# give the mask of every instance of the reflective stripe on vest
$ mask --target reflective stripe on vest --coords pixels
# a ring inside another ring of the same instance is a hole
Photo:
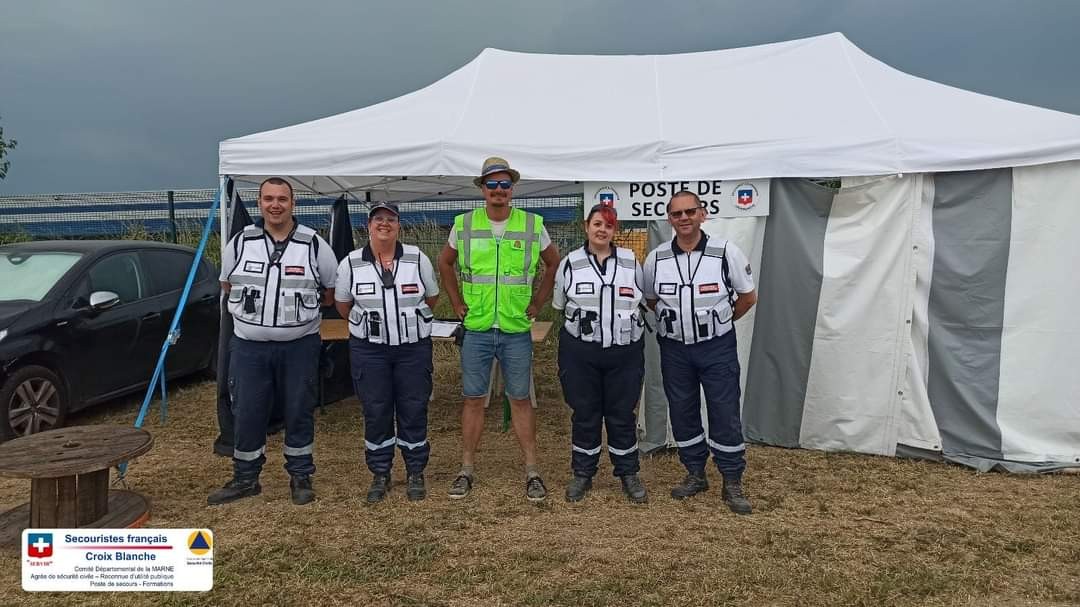
[[[350,335],[378,344],[399,345],[405,343],[413,343],[430,336],[433,313],[424,300],[426,292],[421,277],[419,262],[420,250],[415,246],[402,244],[402,256],[395,261],[394,288],[384,288],[378,265],[363,259],[363,249],[354,250],[348,256],[351,272],[350,293],[354,301],[348,317]]]
[[[495,239],[485,208],[457,216],[455,220],[461,275],[463,299],[469,310],[464,323],[466,329],[477,331],[489,330],[497,322],[500,330],[510,333],[528,332],[532,324],[525,314],[532,295],[532,283],[538,265],[543,221],[538,215],[512,208],[502,239]]]
[[[658,335],[688,344],[699,343],[725,334],[733,328],[733,292],[726,271],[726,241],[720,246],[715,246],[711,238],[703,252],[674,255],[670,243],[661,246],[655,257],[656,262],[653,289],[658,299],[656,309]]]
[[[571,336],[586,342],[600,343],[604,347],[628,345],[640,339],[644,331],[644,321],[638,309],[644,295],[636,283],[637,262],[632,250],[615,247],[614,256],[608,260],[603,274],[592,255],[582,246],[570,252],[558,270],[563,273],[563,289],[566,299],[564,310],[564,327]]]

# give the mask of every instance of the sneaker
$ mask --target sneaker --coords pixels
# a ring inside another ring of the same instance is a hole
[[[297,476],[290,479],[290,484],[291,500],[294,505],[304,505],[312,502],[315,498],[315,494],[312,488],[312,482],[310,476]]]
[[[681,500],[695,495],[708,489],[708,483],[704,471],[697,473],[688,473],[683,482],[671,490],[671,495],[674,499]]]
[[[547,495],[547,490],[540,476],[538,474],[530,477],[526,480],[526,493],[527,499],[531,502],[539,502],[544,500]]]
[[[459,474],[452,483],[449,492],[449,497],[452,499],[461,499],[467,496],[470,492],[473,484],[473,480],[471,476],[463,474]]]
[[[637,474],[631,474],[620,477],[623,492],[631,503],[642,504],[647,503],[648,499],[647,492],[640,478]]]
[[[410,501],[419,501],[425,499],[426,495],[425,481],[422,473],[408,474],[407,481],[406,497]]]
[[[574,475],[571,480],[566,489],[566,500],[569,502],[577,502],[581,501],[592,487],[592,479],[589,477]]]
[[[722,498],[732,512],[742,515],[747,515],[752,513],[752,507],[742,488],[741,481],[737,480],[729,480],[725,479],[722,488]]]
[[[232,502],[247,497],[258,495],[261,493],[261,487],[257,480],[245,481],[241,481],[234,478],[225,484],[222,488],[215,491],[208,496],[207,501],[208,505],[220,505]]]
[[[366,498],[367,503],[372,504],[382,501],[386,496],[389,490],[391,484],[391,480],[389,474],[377,474],[373,476]]]

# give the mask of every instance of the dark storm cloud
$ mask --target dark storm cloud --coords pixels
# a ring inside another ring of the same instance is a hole
[[[345,1],[299,3],[281,0],[212,2],[72,1],[6,2],[0,5],[0,122],[7,136],[19,139],[8,179],[0,183],[0,193],[131,190],[216,186],[217,142],[224,139],[329,115],[382,101],[425,86],[470,60],[485,47],[548,53],[666,53],[708,50],[779,41],[839,31],[869,53],[905,72],[978,92],[1080,114],[1080,42],[1073,31],[1080,20],[1080,3],[1063,0],[1020,3],[998,0],[928,1],[760,0],[756,2],[677,2],[550,0],[545,2]]]

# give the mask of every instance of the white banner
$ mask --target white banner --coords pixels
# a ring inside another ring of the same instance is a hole
[[[648,221],[666,219],[666,206],[673,195],[684,190],[696,193],[710,217],[768,216],[769,212],[769,178],[740,181],[702,180],[667,181],[661,182],[584,182],[585,212],[598,203],[614,207],[620,220]]]
[[[210,591],[213,585],[213,532],[204,529],[26,529],[22,535],[22,587],[24,591]]]

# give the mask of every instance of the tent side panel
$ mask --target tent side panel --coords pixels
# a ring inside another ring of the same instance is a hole
[[[906,373],[904,377],[898,432],[898,456],[900,445],[937,453],[940,459],[941,439],[930,403],[927,389],[929,320],[928,315],[930,286],[932,282],[934,249],[933,226],[933,195],[934,181],[932,176],[925,175],[917,216],[912,232],[912,266],[914,274],[915,286],[910,324],[911,330],[906,335],[907,349]]]
[[[892,456],[895,452],[901,393],[900,384],[905,371],[907,334],[914,289],[911,235],[924,179],[921,175],[867,179],[844,179],[842,189],[834,197],[825,236],[822,283],[800,437],[801,446],[831,450],[851,450]]]
[[[956,456],[1001,459],[1001,433],[996,421],[1006,272],[1009,254],[1012,193],[1011,169],[939,174],[935,177],[933,223],[935,244],[933,278],[930,290],[928,347],[929,355],[928,394],[942,439],[942,451],[946,458]]]
[[[1006,460],[1080,465],[1080,373],[1076,372],[1080,354],[1080,316],[1076,311],[1080,296],[1077,262],[1080,258],[1080,241],[1077,237],[1077,227],[1080,223],[1080,161],[1013,169],[1013,208],[1007,279],[1004,291],[1004,330],[1001,340],[1001,377],[996,419],[1001,431],[1001,449]]]
[[[668,405],[663,388],[658,346],[654,332],[645,335],[645,373],[643,395],[639,408],[637,424],[639,431],[639,448],[646,453],[656,449],[674,445],[668,421]],[[667,222],[653,221],[648,223],[648,243],[647,248],[650,252],[662,243],[670,241],[672,237],[671,227]],[[655,324],[655,316],[650,314],[650,323]]]
[[[822,280],[825,233],[834,192],[801,179],[774,179],[771,188],[771,213],[766,222],[761,259],[757,274],[759,301],[756,310],[752,345],[745,375],[746,383],[743,406],[744,434],[753,441],[788,447],[798,447]]]

